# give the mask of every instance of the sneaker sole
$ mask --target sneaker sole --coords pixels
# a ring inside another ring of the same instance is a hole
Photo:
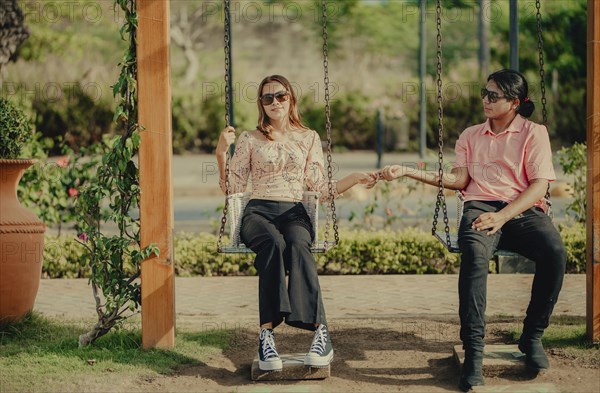
[[[259,369],[262,371],[281,371],[283,367],[282,361],[281,360],[277,361],[263,361],[259,360]]]
[[[312,357],[306,356],[304,360],[304,364],[306,367],[323,368],[329,367],[333,359],[334,355],[334,350],[332,349],[329,355],[325,357]]]

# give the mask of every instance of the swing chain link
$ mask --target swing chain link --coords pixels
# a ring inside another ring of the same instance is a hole
[[[442,63],[442,17],[441,0],[436,0],[436,16],[437,38],[437,92],[438,114],[438,191],[432,227],[432,234],[436,235],[440,206],[442,207],[443,215],[444,227],[446,238],[446,242],[449,249],[451,245],[447,207],[444,193],[443,178],[443,114]]]
[[[542,111],[543,125],[547,126],[548,119],[547,104],[546,94],[545,79],[545,72],[544,65],[545,67],[543,48],[543,32],[542,27],[541,4],[541,0],[536,0],[536,19],[537,23],[538,43],[539,68]],[[550,185],[548,185],[545,197],[549,202],[550,199]]]
[[[333,222],[334,236],[334,246],[339,243],[339,237],[334,194],[333,189],[332,139],[331,135],[330,104],[329,78],[328,67],[328,43],[327,20],[327,7],[326,0],[322,0],[323,44],[324,89],[325,108],[327,143],[327,168],[328,182],[329,202],[330,208],[327,212],[327,216],[324,237],[324,247],[326,251],[329,247],[329,236],[330,222]]]
[[[230,119],[229,115],[230,111],[230,96],[229,92],[231,88],[231,82],[229,78],[230,58],[230,0],[224,0],[224,41],[225,45],[224,49],[225,55],[225,74],[224,78],[226,90],[225,95],[225,123],[227,128],[230,124]],[[229,147],[226,152],[225,167],[225,181],[226,195],[217,242],[217,251],[222,253],[222,243],[227,217],[229,205],[230,185],[229,181],[230,161]]]
[[[539,68],[540,82],[541,98],[542,106],[543,124],[547,125],[548,116],[547,115],[547,107],[545,80],[545,72],[544,68],[545,62],[544,63],[543,42],[542,19],[540,10],[541,6],[541,0],[536,0],[536,18],[537,22],[538,42],[539,61],[540,69]]]

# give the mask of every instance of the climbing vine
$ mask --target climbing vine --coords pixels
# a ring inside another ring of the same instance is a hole
[[[140,140],[137,107],[137,78],[136,45],[137,17],[135,0],[115,0],[115,10],[118,6],[124,14],[124,23],[120,30],[121,38],[129,43],[120,65],[121,71],[117,81],[113,87],[113,94],[118,102],[113,119],[123,132],[112,140],[109,148],[103,155],[96,177],[96,182],[82,191],[78,199],[78,209],[81,216],[82,232],[79,236],[79,242],[84,245],[87,251],[83,263],[89,263],[91,274],[90,281],[95,302],[98,321],[89,332],[82,334],[79,339],[79,346],[88,345],[128,318],[137,313],[141,302],[140,271],[141,262],[153,254],[158,254],[158,247],[153,244],[145,248],[141,248],[140,237],[139,204],[140,200],[139,171],[134,159],[139,150]],[[109,207],[108,211],[100,208],[106,205]]]

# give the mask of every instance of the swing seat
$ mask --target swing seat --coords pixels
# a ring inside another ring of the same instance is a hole
[[[450,243],[448,244],[445,232],[441,231],[436,231],[434,235],[446,248],[449,252],[454,253],[461,253],[458,244],[458,233],[449,233]],[[459,228],[463,213],[464,207],[464,198],[461,192],[456,192],[457,200],[457,228]],[[518,253],[506,250],[497,249],[493,256],[505,256],[509,257],[514,256],[521,256]],[[552,217],[551,201],[547,198],[543,198],[548,207],[546,214],[551,217]]]
[[[251,193],[249,192],[231,194],[227,197],[228,201],[228,220],[229,224],[231,241],[229,245],[223,247],[220,252],[225,253],[252,253],[254,252],[241,241],[240,236],[241,219],[245,208],[249,200]],[[318,220],[320,192],[310,191],[305,191],[303,195],[302,203],[307,212],[311,222],[314,233],[318,234]],[[326,252],[333,245],[332,242],[318,241],[318,235],[317,234],[311,247],[311,252],[316,253]]]

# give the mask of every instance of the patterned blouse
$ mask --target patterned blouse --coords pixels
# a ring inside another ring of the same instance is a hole
[[[245,192],[249,178],[252,184],[252,191],[250,199],[260,199],[301,202],[304,190],[321,192],[321,201],[328,199],[329,189],[328,181],[325,176],[323,152],[319,135],[313,130],[302,132],[291,132],[287,141],[271,141],[261,138],[260,130],[244,132],[239,136],[233,156],[230,163],[229,188],[230,193]],[[220,188],[226,193],[225,181],[220,179]],[[333,187],[333,198],[337,197],[335,181]]]

